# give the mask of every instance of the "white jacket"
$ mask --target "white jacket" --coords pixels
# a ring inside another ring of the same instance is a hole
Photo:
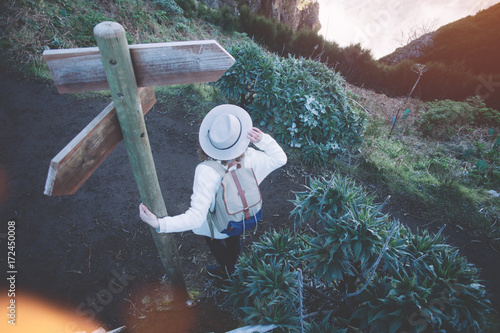
[[[169,216],[158,219],[160,226],[155,231],[165,233],[170,233],[191,230],[196,234],[210,237],[211,233],[206,218],[209,210],[213,202],[215,202],[215,197],[220,185],[221,177],[218,172],[211,167],[201,163],[196,167],[194,177],[193,190],[190,207],[185,213],[174,216]],[[253,168],[257,180],[259,184],[274,170],[286,164],[287,160],[287,156],[283,150],[271,136],[267,134],[263,134],[262,138],[259,142],[255,144],[261,151],[252,148],[248,148],[243,159],[240,163],[245,168]],[[219,239],[227,238],[228,236],[219,232],[214,227],[214,238]]]

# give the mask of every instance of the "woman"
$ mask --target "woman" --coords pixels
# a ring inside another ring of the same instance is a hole
[[[215,160],[225,166],[237,159],[243,168],[252,168],[259,184],[269,174],[274,170],[286,164],[287,158],[283,150],[272,137],[253,126],[251,117],[245,110],[235,105],[225,104],[213,108],[205,117],[200,127],[199,134],[199,141],[201,149],[200,157],[203,161],[208,159]],[[221,175],[212,167],[200,162],[196,168],[195,173],[190,208],[183,214],[158,218],[141,202],[139,209],[141,219],[159,232],[180,232],[191,230],[196,234],[203,236],[220,266],[208,266],[207,270],[209,274],[219,276],[228,276],[235,268],[235,264],[241,251],[240,236],[229,236],[220,232],[215,227],[213,238],[207,220],[207,215],[210,209],[214,205],[216,194],[220,186]],[[259,150],[247,147],[251,141]]]

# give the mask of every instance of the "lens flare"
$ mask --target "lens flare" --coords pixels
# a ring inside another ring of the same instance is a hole
[[[0,332],[27,333],[64,333],[85,332],[90,333],[100,329],[100,324],[90,321],[88,317],[78,316],[75,312],[54,303],[21,291],[21,292],[16,291],[14,296],[6,290],[0,290],[0,307],[2,310],[2,319],[0,322]]]

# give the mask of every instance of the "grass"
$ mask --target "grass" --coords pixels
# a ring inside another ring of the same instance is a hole
[[[182,15],[166,11],[159,3],[163,1],[125,0],[114,1],[108,0],[93,1],[89,0],[43,0],[39,1],[31,0],[19,0],[0,4],[0,38],[1,52],[5,57],[7,66],[20,70],[36,76],[45,76],[48,72],[42,57],[43,50],[60,48],[91,47],[96,45],[92,30],[96,24],[105,20],[118,22],[124,26],[127,34],[129,44],[208,39],[214,39],[223,45],[231,43],[233,39],[242,39],[241,34],[233,33],[227,33],[219,27],[196,18],[187,18]]]
[[[464,128],[445,140],[437,140],[424,136],[419,127],[419,119],[428,104],[416,99],[411,99],[405,103],[405,99],[395,99],[350,85],[350,88],[358,102],[370,115],[363,146],[359,152],[337,162],[337,167],[347,174],[364,181],[373,183],[384,192],[389,192],[393,198],[415,210],[428,219],[437,219],[441,222],[472,230],[474,234],[498,243],[500,232],[500,227],[497,222],[500,217],[498,198],[493,198],[487,191],[496,188],[496,183],[484,181],[489,176],[478,176],[480,170],[476,166],[482,156],[477,155],[478,147],[485,147],[488,152],[494,156],[488,160],[490,168],[495,168],[499,161],[498,156],[493,150],[494,136],[486,134],[492,129],[477,127]],[[392,120],[398,109],[410,109],[409,114],[403,121],[400,117],[390,137]],[[476,151],[476,157],[463,158],[466,151]]]
[[[157,104],[161,105],[162,113],[167,114],[171,112],[181,112],[193,116],[188,118],[191,123],[195,122],[200,123],[204,116],[214,107],[227,102],[221,95],[219,90],[212,84],[196,83],[198,84],[190,84],[155,87],[155,93],[157,100]]]

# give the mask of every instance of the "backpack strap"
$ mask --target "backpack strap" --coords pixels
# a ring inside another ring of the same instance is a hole
[[[234,165],[236,165],[238,170],[239,169],[242,167],[241,165],[238,161],[234,160],[228,164],[227,169],[227,170],[231,169]]]
[[[238,191],[238,195],[240,198],[242,202],[244,208],[245,220],[249,220],[250,218],[249,209],[245,194],[245,192],[242,188],[241,184],[237,176],[235,171],[234,170],[230,172],[230,173],[236,186]]]
[[[202,162],[202,163],[211,167],[217,171],[221,177],[225,177],[224,176],[227,171],[225,167],[221,164],[218,162],[214,160],[209,160]]]
[[[214,160],[209,160],[202,162],[202,163],[209,166],[218,172],[221,177],[222,179],[226,173],[226,171],[225,167],[218,162]],[[207,215],[207,222],[209,226],[211,237],[212,240],[214,237],[214,224],[212,216],[212,213],[209,208],[209,211]]]

